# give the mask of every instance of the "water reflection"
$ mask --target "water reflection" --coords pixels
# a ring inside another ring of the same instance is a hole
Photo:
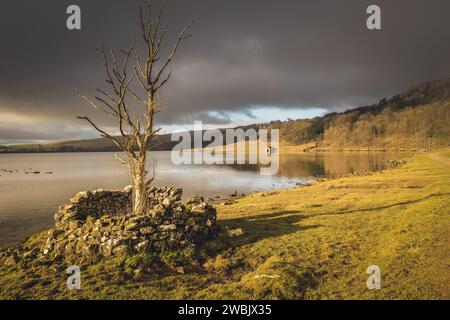
[[[328,177],[348,174],[365,171],[379,171],[384,169],[386,160],[408,157],[411,154],[403,152],[402,153],[390,152],[373,152],[369,153],[361,152],[336,152],[332,153],[307,153],[299,155],[295,154],[279,155],[279,170],[275,177],[295,178],[314,177],[326,176]],[[220,166],[224,166],[237,171],[247,171],[260,172],[261,165],[249,164],[237,164],[229,165],[225,164]],[[220,165],[215,165],[217,168]]]
[[[108,189],[120,189],[129,184],[126,169],[113,157],[113,153],[99,153],[2,154],[0,160],[0,199],[0,245],[10,244],[16,242],[25,236],[53,225],[53,215],[57,207],[67,202],[77,191],[101,188]],[[258,165],[173,165],[169,152],[153,152],[150,163],[156,163],[156,184],[161,185],[173,185],[183,188],[185,198],[194,194],[201,194],[206,196],[229,195],[236,190],[241,193],[292,187],[308,178],[316,176],[343,174],[364,170],[373,171],[383,169],[385,160],[408,156],[406,154],[390,153],[329,153],[293,155],[280,155],[278,173],[273,176],[262,176]]]

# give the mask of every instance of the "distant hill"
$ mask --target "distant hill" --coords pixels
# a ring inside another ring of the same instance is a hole
[[[109,139],[101,138],[95,139],[74,140],[68,141],[54,142],[43,144],[21,144],[8,146],[3,149],[0,146],[0,152],[15,153],[55,152],[90,152],[113,151],[120,151],[115,144],[112,143]],[[163,135],[158,135],[157,139],[154,140],[151,146],[151,150],[170,150],[178,142],[170,142],[170,134],[165,134]]]
[[[269,123],[238,127],[243,129],[252,128],[265,128],[280,129],[281,149],[287,152],[301,152],[305,150],[422,150],[435,149],[450,145],[450,78],[413,86],[404,92],[387,99],[381,99],[378,103],[341,112],[335,112],[311,119],[303,119],[284,121],[273,121]],[[106,138],[56,142],[44,144],[13,145],[5,147],[0,146],[0,152],[80,152],[103,151],[118,151],[117,147]],[[150,146],[150,150],[170,150],[179,142],[172,142],[170,133],[157,136]],[[210,143],[204,142],[203,147]]]
[[[104,138],[99,138],[95,139],[73,140],[68,141],[54,142],[43,144],[22,144],[7,146],[0,146],[0,153],[28,153],[51,152],[93,152],[120,151],[118,147],[108,139]],[[159,151],[165,151],[172,150],[175,145],[179,143],[178,141],[171,141],[171,134],[163,134],[157,135],[150,145],[150,150]],[[237,127],[245,130],[248,128],[252,128],[257,129],[263,125],[257,124],[252,125]],[[193,131],[188,131],[192,138],[191,140],[193,143]],[[212,142],[203,142],[203,148]],[[225,129],[220,130],[224,133]],[[118,137],[119,141],[122,138]]]
[[[450,145],[450,78],[417,85],[404,92],[387,99],[383,99],[374,105],[357,108],[338,113],[330,113],[324,116],[306,120],[274,121],[269,124],[269,128],[278,128],[286,149],[307,144],[309,149],[322,150],[423,150],[434,149]],[[316,147],[310,147],[312,142]]]
[[[101,138],[95,139],[74,140],[68,141],[54,142],[43,144],[22,144],[7,146],[5,152],[83,152],[106,151],[120,151],[109,139]],[[154,150],[165,150],[171,147],[170,139],[170,135],[159,135],[158,140],[153,143]]]

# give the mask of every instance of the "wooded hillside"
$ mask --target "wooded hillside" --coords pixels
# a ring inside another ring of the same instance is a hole
[[[279,128],[282,139],[288,145],[298,145],[315,142],[318,149],[337,150],[362,150],[407,149],[425,150],[448,146],[450,142],[450,78],[414,86],[405,92],[388,99],[383,99],[378,103],[371,106],[357,108],[340,113],[331,113],[324,116],[306,120],[274,121],[269,124],[269,128]]]

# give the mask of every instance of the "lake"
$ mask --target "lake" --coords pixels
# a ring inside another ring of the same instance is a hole
[[[113,153],[100,152],[96,153],[47,153],[25,154],[0,154],[0,246],[15,244],[35,232],[43,230],[53,225],[53,216],[57,208],[66,202],[79,191],[101,188],[106,189],[121,189],[129,184],[126,169],[113,157]],[[197,194],[207,197],[219,195],[225,198],[237,190],[238,194],[259,191],[293,187],[298,183],[304,183],[318,176],[332,176],[338,174],[345,174],[363,170],[376,171],[383,169],[385,160],[405,157],[405,154],[387,152],[317,153],[310,153],[298,155],[280,155],[280,166],[278,174],[273,176],[262,176],[257,165],[173,165],[169,152],[152,152],[150,163],[156,163],[156,184],[183,187],[185,198]]]

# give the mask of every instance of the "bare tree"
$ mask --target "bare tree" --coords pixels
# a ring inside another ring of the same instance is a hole
[[[162,58],[161,49],[168,30],[168,25],[161,26],[163,11],[162,7],[153,18],[150,0],[148,0],[145,14],[139,6],[139,25],[142,35],[132,43],[128,50],[121,50],[119,60],[112,49],[108,55],[103,45],[99,50],[103,60],[106,76],[106,82],[109,89],[97,89],[99,95],[92,99],[80,94],[94,109],[104,112],[115,119],[121,136],[115,136],[102,129],[87,116],[78,116],[78,118],[86,121],[105,138],[110,139],[118,148],[126,153],[127,159],[116,156],[122,164],[128,167],[130,174],[133,196],[133,214],[142,214],[146,208],[148,192],[155,176],[147,177],[146,165],[147,161],[147,151],[151,142],[159,130],[154,128],[155,114],[159,111],[160,99],[160,90],[169,81],[171,74],[170,65],[182,41],[190,36],[189,31],[195,20],[186,25],[178,35],[171,50]],[[144,49],[140,51],[137,46],[139,39],[142,41]]]

